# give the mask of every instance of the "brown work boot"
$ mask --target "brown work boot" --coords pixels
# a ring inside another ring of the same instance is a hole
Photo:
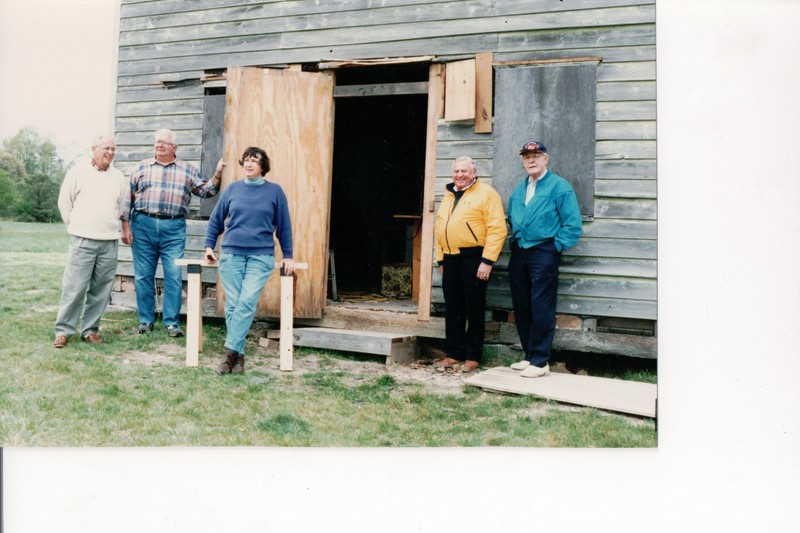
[[[225,359],[218,365],[217,371],[219,375],[230,373],[232,369],[235,365],[237,356],[238,355],[235,351],[228,350],[225,355]]]
[[[95,344],[103,343],[104,342],[96,333],[92,332],[85,336],[81,337],[81,340],[88,343]]]
[[[455,366],[461,365],[462,361],[457,360],[449,357],[441,360],[434,361],[434,368],[451,368]]]
[[[475,371],[479,366],[479,362],[472,360],[468,360],[462,365],[461,370],[464,373],[471,373]]]
[[[53,347],[57,349],[61,349],[61,348],[65,347],[68,341],[68,337],[67,337],[63,335],[58,335],[55,340],[53,344]]]
[[[237,354],[234,365],[231,370],[231,374],[244,374],[244,358],[243,354]]]

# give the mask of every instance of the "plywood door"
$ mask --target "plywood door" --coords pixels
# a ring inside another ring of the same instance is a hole
[[[248,146],[258,146],[266,150],[271,160],[271,169],[265,178],[281,185],[287,196],[291,213],[295,261],[308,263],[308,270],[298,271],[294,314],[299,318],[320,318],[326,301],[333,143],[333,76],[329,73],[313,73],[289,70],[250,68],[229,68],[227,74],[226,106],[223,156],[227,164],[223,174],[222,187],[244,177],[237,160]],[[266,284],[258,305],[257,316],[278,316],[280,309],[279,294],[280,288],[278,267]],[[223,298],[221,283],[218,283],[218,313],[221,314]],[[283,257],[276,240],[276,267]]]

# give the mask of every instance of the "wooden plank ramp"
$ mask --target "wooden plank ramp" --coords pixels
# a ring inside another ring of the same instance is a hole
[[[412,362],[416,355],[416,336],[397,333],[393,333],[370,331],[311,327],[309,328],[296,328],[293,333],[294,341],[294,346],[298,346],[329,349],[386,356],[386,364]]]
[[[653,418],[656,416],[657,386],[654,384],[616,379],[551,372],[548,376],[540,378],[521,378],[518,372],[506,367],[496,367],[476,374],[465,380],[466,384],[493,391],[524,395],[533,395],[556,401]]]

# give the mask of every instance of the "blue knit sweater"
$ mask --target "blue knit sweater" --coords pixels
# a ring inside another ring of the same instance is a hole
[[[206,247],[214,248],[219,235],[224,232],[221,248],[223,252],[239,255],[274,255],[274,234],[278,238],[284,258],[293,258],[292,230],[288,203],[284,192],[279,185],[266,181],[256,185],[247,184],[243,181],[236,181],[224,190],[209,220],[205,242]]]

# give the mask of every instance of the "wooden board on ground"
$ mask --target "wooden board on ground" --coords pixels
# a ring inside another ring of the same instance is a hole
[[[393,362],[404,363],[414,360],[416,353],[416,337],[408,335],[370,331],[345,330],[326,328],[299,328],[294,330],[294,345],[299,346],[330,349],[368,354],[385,355],[387,365]]]
[[[599,377],[554,373],[542,378],[521,378],[518,372],[506,367],[496,367],[479,373],[465,380],[466,384],[489,390],[524,395],[533,395],[561,402],[592,407],[619,412],[655,418],[656,410],[657,386],[654,384]]]

